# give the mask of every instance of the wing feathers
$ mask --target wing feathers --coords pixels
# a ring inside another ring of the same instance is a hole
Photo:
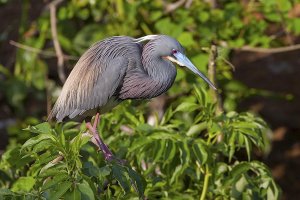
[[[95,44],[83,54],[73,69],[64,85],[61,93],[48,118],[49,119],[56,117],[58,121],[61,121],[68,116],[72,118],[82,114],[89,110],[103,106],[108,103],[108,102],[122,82],[127,69],[132,67],[141,66],[140,57],[141,59],[141,46],[133,41],[135,39],[128,37],[111,37],[99,42]],[[147,38],[141,38],[140,40],[149,39]]]
[[[81,72],[85,70],[74,70],[72,76],[76,76],[79,81],[73,80],[71,79],[66,82],[61,94],[56,103],[49,117],[49,118],[56,117],[58,121],[62,121],[67,115],[69,118],[73,118],[84,113],[86,111],[99,107],[104,106],[112,96],[116,90],[119,85],[125,74],[126,69],[128,65],[128,59],[121,57],[119,57],[112,60],[102,72],[100,75],[99,70],[99,66],[94,66],[89,68],[89,71]]]

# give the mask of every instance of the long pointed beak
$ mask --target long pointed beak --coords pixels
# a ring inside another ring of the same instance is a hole
[[[179,65],[181,66],[185,66],[193,72],[199,76],[205,81],[215,90],[217,90],[217,89],[211,81],[195,67],[193,63],[183,54],[179,52],[177,52],[172,55],[174,55],[176,59],[169,57],[171,61],[175,62]]]

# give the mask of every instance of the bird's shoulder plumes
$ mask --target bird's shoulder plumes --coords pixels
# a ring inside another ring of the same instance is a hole
[[[134,39],[135,44],[136,43],[139,43],[151,40],[153,40],[159,37],[161,35],[146,35],[148,36],[144,36],[139,38]]]

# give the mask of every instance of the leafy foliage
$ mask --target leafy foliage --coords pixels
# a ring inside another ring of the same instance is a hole
[[[3,185],[13,182],[11,189],[5,196],[28,195],[30,191],[33,198],[56,199],[60,198],[73,199],[100,199],[123,198],[146,197],[150,199],[157,198],[176,198],[179,194],[186,199],[194,199],[204,191],[206,196],[213,199],[219,198],[224,199],[231,197],[237,199],[244,198],[279,199],[280,192],[267,167],[258,161],[238,161],[234,156],[236,152],[245,149],[249,160],[253,146],[263,150],[266,142],[262,136],[267,130],[266,124],[260,119],[249,113],[240,113],[232,112],[215,116],[215,106],[209,99],[206,91],[195,86],[195,99],[179,104],[174,110],[170,106],[161,121],[154,126],[147,125],[142,112],[138,110],[131,112],[125,106],[118,108],[113,112],[102,117],[99,129],[101,133],[118,133],[122,125],[128,126],[133,132],[129,135],[124,132],[117,134],[103,135],[118,157],[126,159],[128,164],[122,165],[115,161],[104,162],[102,154],[98,152],[88,143],[90,136],[86,132],[84,123],[80,125],[73,122],[56,124],[54,128],[47,122],[28,127],[24,130],[36,134],[22,145],[4,154],[1,163]],[[193,116],[193,120],[191,125],[185,122],[184,118]],[[16,162],[13,156],[17,156],[21,159]],[[223,136],[222,140],[218,142],[219,136]],[[18,173],[8,170],[17,169]],[[8,192],[5,188],[2,193]]]
[[[115,198],[134,199],[145,196],[149,199],[199,199],[280,199],[280,190],[273,180],[269,170],[262,162],[252,161],[252,150],[268,151],[269,146],[266,134],[268,130],[266,123],[260,118],[250,113],[236,113],[236,106],[239,100],[254,94],[262,95],[267,92],[250,89],[232,79],[231,68],[226,60],[233,49],[245,46],[275,47],[287,44],[286,39],[277,35],[300,35],[299,17],[292,15],[292,9],[299,1],[268,0],[256,1],[218,1],[218,7],[214,8],[206,1],[193,1],[191,6],[185,5],[169,12],[167,8],[171,2],[158,0],[128,1],[115,1],[85,0],[81,1],[66,1],[57,8],[57,25],[59,41],[65,54],[79,56],[94,42],[113,35],[129,35],[135,37],[148,34],[167,34],[176,38],[184,45],[191,60],[205,73],[208,62],[208,53],[200,50],[213,42],[219,46],[219,59],[217,65],[217,79],[221,86],[225,112],[219,115],[215,115],[215,104],[202,81],[179,68],[177,77],[174,85],[167,94],[172,100],[162,118],[157,117],[156,123],[152,126],[147,123],[147,108],[146,103],[124,102],[113,111],[104,115],[98,128],[103,137],[118,158],[127,160],[127,164],[123,166],[115,162],[104,162],[101,152],[97,152],[89,142],[89,136],[86,132],[85,124],[70,122],[63,124],[42,123],[46,108],[46,103],[51,104],[55,100],[60,89],[57,79],[56,68],[52,64],[49,52],[53,52],[53,48],[48,10],[44,9],[40,16],[32,22],[28,21],[30,10],[30,1],[22,1],[22,16],[19,29],[19,42],[37,49],[44,49],[43,55],[18,48],[13,70],[8,70],[6,66],[0,65],[1,80],[0,90],[12,113],[20,119],[14,126],[9,127],[10,145],[2,156],[0,164],[0,196],[9,199],[98,199],[110,199]],[[68,70],[75,64],[71,59],[64,61]],[[9,33],[5,29],[0,38],[3,42]],[[4,0],[0,1],[1,6],[11,2]],[[278,29],[280,34],[271,32]],[[247,156],[244,160],[240,154]]]

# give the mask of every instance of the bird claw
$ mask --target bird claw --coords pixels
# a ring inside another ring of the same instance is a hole
[[[110,162],[115,162],[121,165],[126,165],[127,161],[122,159],[120,159],[114,156],[111,152],[106,145],[105,145],[107,149],[106,151],[102,151],[101,148],[99,148],[103,153],[105,161]],[[97,146],[99,147],[98,144]]]
[[[120,165],[124,165],[123,166],[127,164],[127,160],[116,158],[116,157],[112,155],[108,157],[105,157],[105,160],[109,162],[115,162]]]
[[[87,125],[86,125],[88,129],[91,133],[92,137],[91,138],[92,143],[94,143],[102,152],[104,156],[104,159],[109,162],[113,162],[114,161],[118,163],[119,164],[124,165],[128,162],[125,160],[119,159],[115,157],[107,146],[99,136],[98,132],[96,128],[99,120],[99,115],[97,114],[95,118],[95,120],[92,127],[91,123],[87,123]]]
[[[109,162],[112,163],[110,162],[115,162],[121,165],[126,165],[127,161],[122,159],[120,159],[114,156],[111,152],[106,145],[105,145],[109,151],[109,152],[101,150],[100,146],[99,145],[99,144],[93,142],[98,148],[99,151],[102,151],[105,161]],[[94,139],[93,135],[91,140]]]

